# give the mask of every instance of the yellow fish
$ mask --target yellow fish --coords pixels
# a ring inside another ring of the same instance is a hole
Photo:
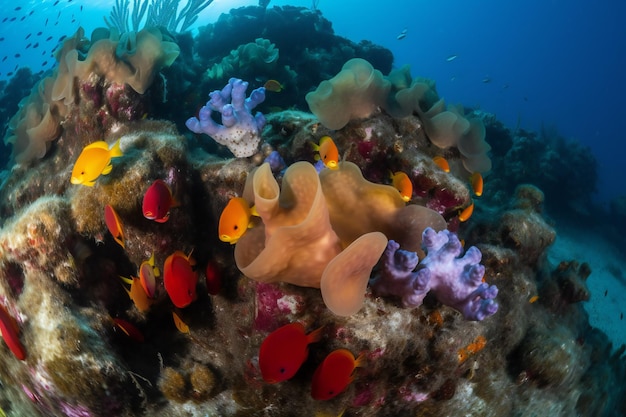
[[[313,143],[313,149],[320,154],[314,159],[319,160],[321,159],[325,166],[331,169],[335,169],[338,167],[339,155],[338,149],[331,137],[325,136],[320,139],[319,145]]]
[[[71,184],[82,184],[88,186],[93,186],[100,175],[106,175],[111,172],[112,166],[110,162],[112,158],[123,156],[118,139],[110,148],[105,141],[97,141],[86,146],[82,151],[74,165],[71,177]]]
[[[401,193],[402,198],[405,202],[409,202],[412,198],[413,186],[411,181],[407,174],[401,171],[397,172],[391,174],[391,178],[394,189],[395,188]]]
[[[250,208],[248,202],[244,199],[240,197],[233,197],[228,203],[221,214],[218,227],[219,239],[222,241],[235,244],[247,230],[247,229],[252,227],[251,218],[252,215],[256,215],[254,208]]]

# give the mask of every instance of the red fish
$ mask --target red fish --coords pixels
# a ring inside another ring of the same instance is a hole
[[[106,205],[104,211],[105,222],[108,229],[111,234],[116,242],[125,249],[125,238],[121,222],[118,215],[111,205]]]
[[[25,350],[19,339],[19,329],[14,319],[1,304],[0,306],[0,332],[5,342],[15,356],[20,360],[24,360],[26,356]]]
[[[352,353],[345,349],[339,349],[330,353],[318,367],[313,375],[311,391],[312,397],[317,400],[327,400],[332,398],[344,391],[354,378],[354,371],[356,367],[362,366],[364,356],[362,353],[356,360]]]
[[[216,295],[220,292],[221,286],[221,274],[218,265],[213,261],[208,261],[206,268],[206,282],[207,292],[211,295]]]
[[[280,328],[269,334],[261,344],[259,355],[259,364],[263,378],[267,383],[276,383],[287,380],[293,377],[304,362],[308,355],[308,344],[316,342],[320,339],[322,327],[306,335],[302,324],[298,323],[291,323]]]
[[[169,218],[171,207],[177,206],[177,204],[168,185],[162,179],[158,179],[153,182],[144,195],[142,206],[143,214],[145,218],[161,223],[166,222]]]
[[[195,262],[190,255],[186,255],[180,251],[176,251],[167,258],[164,264],[163,278],[165,288],[171,300],[176,307],[183,308],[187,306],[197,298],[196,290],[196,286],[198,279],[198,274],[193,268]]]
[[[113,318],[113,322],[117,328],[123,331],[125,335],[137,342],[144,342],[144,337],[142,333],[131,323],[123,319]]]

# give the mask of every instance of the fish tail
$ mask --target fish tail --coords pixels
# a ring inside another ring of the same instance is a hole
[[[366,351],[364,351],[359,354],[359,355],[355,360],[355,365],[354,363],[355,368],[358,367],[362,367],[365,365],[366,359]]]
[[[123,156],[123,153],[120,146],[120,139],[119,139],[109,148],[110,155],[112,158],[115,157],[119,157]]]

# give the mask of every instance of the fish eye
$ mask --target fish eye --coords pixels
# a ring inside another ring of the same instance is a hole
[[[234,230],[238,230],[238,225],[234,225]]]
[[[284,367],[281,367],[279,370],[280,373],[283,374],[287,371],[286,370]]]

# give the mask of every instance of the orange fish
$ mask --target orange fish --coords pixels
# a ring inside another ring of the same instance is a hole
[[[143,214],[145,218],[161,223],[166,222],[169,218],[170,212],[170,208],[176,206],[177,204],[168,185],[162,179],[158,179],[153,182],[144,195],[142,206]]]
[[[160,271],[155,265],[154,252],[148,260],[142,262],[139,269],[139,276],[140,282],[145,292],[149,298],[154,298],[156,291],[156,277],[160,276]]]
[[[482,175],[478,172],[474,172],[471,176],[470,179],[470,183],[472,187],[474,194],[479,197],[482,195],[483,191],[483,187],[484,183]]]
[[[345,349],[339,349],[330,353],[318,367],[313,375],[312,380],[311,394],[314,399],[319,400],[327,400],[332,398],[344,391],[354,378],[354,369],[363,365],[364,354],[359,355],[359,357],[355,359],[354,355],[349,351]]]
[[[259,364],[263,378],[267,383],[276,383],[287,380],[293,377],[304,362],[308,355],[308,344],[316,342],[320,339],[322,327],[306,335],[302,324],[298,323],[292,323],[281,327],[268,335],[261,344],[259,355]]]
[[[433,162],[443,170],[446,172],[450,172],[450,167],[446,159],[440,156],[436,156],[433,158]]]
[[[252,225],[250,220],[253,214],[254,209],[251,209],[248,202],[244,199],[240,197],[232,197],[222,212],[219,222],[218,231],[220,240],[226,242],[233,244],[235,244]]]
[[[151,300],[141,284],[139,278],[135,277],[128,278],[120,276],[120,277],[125,283],[130,285],[130,289],[124,288],[127,293],[137,309],[141,312],[145,312],[148,311],[152,304],[153,300]]]
[[[111,205],[106,205],[104,211],[105,222],[108,229],[111,234],[116,242],[125,249],[125,238],[121,222],[118,215]]]
[[[537,295],[532,296],[529,300],[529,304],[530,302],[531,304],[536,302],[539,298],[539,296]]]
[[[270,79],[264,84],[264,88],[268,91],[274,92],[278,92],[282,91],[284,87],[283,87],[281,83],[276,80],[272,79]]]
[[[471,356],[479,352],[485,347],[487,342],[485,337],[479,334],[474,340],[474,341],[458,351],[458,359],[459,363],[463,363]]]
[[[182,319],[179,314],[175,311],[172,311],[173,319],[176,327],[181,333],[185,334],[189,334],[190,330],[188,326]]]
[[[0,333],[4,341],[16,358],[23,361],[26,357],[26,353],[24,348],[19,339],[19,328],[15,320],[1,304],[0,306]]]
[[[401,193],[402,198],[405,202],[409,202],[412,198],[413,186],[411,181],[407,174],[403,172],[399,171],[391,174],[392,185]]]
[[[84,148],[76,161],[72,170],[71,179],[71,184],[80,184],[88,186],[93,186],[100,175],[106,175],[110,173],[112,169],[111,160],[113,158],[123,156],[120,146],[119,138],[111,147],[104,141],[99,141],[91,143]]]
[[[198,279],[198,273],[192,269],[195,262],[190,255],[186,255],[180,251],[176,251],[166,259],[164,265],[163,278],[165,288],[173,304],[179,308],[184,308],[197,298],[196,290],[196,286]]]
[[[474,207],[474,203],[472,202],[471,204],[462,210],[458,217],[460,222],[464,222],[468,220],[471,216],[473,213]]]
[[[334,142],[331,137],[327,136],[323,136],[320,140],[319,145],[316,144],[312,144],[314,150],[318,152],[315,158],[317,160],[321,159],[325,166],[331,169],[336,169],[338,165],[339,159],[339,153],[337,148]]]
[[[123,319],[113,318],[113,322],[115,326],[124,332],[126,336],[127,336],[135,341],[140,342],[144,342],[144,337],[142,333],[131,323]]]

